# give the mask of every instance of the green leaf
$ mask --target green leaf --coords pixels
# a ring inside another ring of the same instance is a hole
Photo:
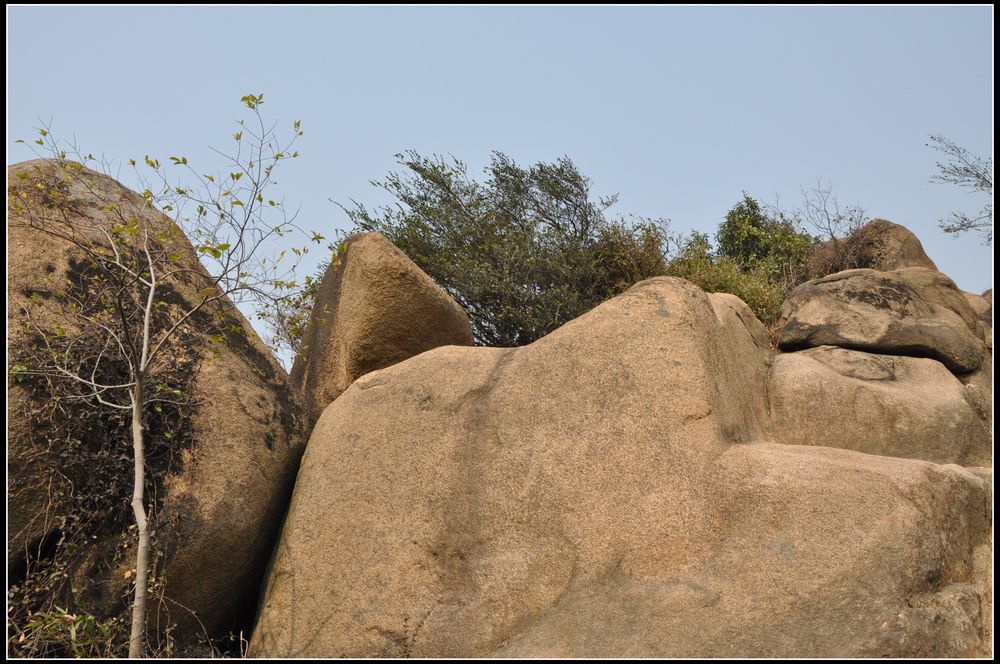
[[[22,382],[26,376],[26,372],[28,371],[28,365],[16,363],[11,366],[11,375],[16,382]]]

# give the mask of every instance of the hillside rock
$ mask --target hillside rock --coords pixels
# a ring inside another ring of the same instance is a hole
[[[983,419],[992,428],[992,352],[982,368],[978,371],[961,377],[962,381],[965,385],[968,401],[975,406]]]
[[[446,345],[472,345],[473,337],[470,322],[461,307],[382,234],[372,232],[351,236],[326,273],[319,287],[313,312],[291,372],[291,383],[301,394],[311,421],[317,420],[326,406],[363,374],[386,367],[433,348]]]
[[[951,280],[938,272],[922,268],[908,268],[887,272],[864,269],[849,270],[804,283],[792,291],[783,305],[780,323],[779,346],[782,350],[794,350],[825,345],[838,346],[877,353],[929,357],[941,361],[955,374],[966,374],[979,369],[986,355],[985,333],[974,312]]]
[[[892,272],[915,290],[926,302],[940,306],[960,316],[970,330],[977,336],[982,338],[981,323],[982,317],[965,295],[950,278],[938,271],[921,268],[905,268]]]
[[[988,289],[982,295],[978,295],[962,291],[962,293],[978,320],[982,330],[982,336],[988,349],[992,354],[992,325],[993,321],[992,302],[992,290]]]
[[[962,295],[966,298],[966,300],[980,322],[992,325],[992,304],[991,299],[988,299],[982,295],[978,295],[964,291],[962,291]],[[985,292],[991,294],[991,289]]]
[[[976,315],[984,330],[984,337],[989,348],[992,349],[992,325],[993,321],[992,300],[992,289],[988,289],[982,295],[978,295],[962,291],[962,293]]]
[[[877,237],[881,245],[881,270],[888,271],[911,267],[925,268],[936,271],[938,268],[925,252],[920,241],[914,233],[904,226],[882,219],[874,219],[867,224],[865,230]]]
[[[828,240],[813,249],[808,265],[811,273],[825,276],[848,268],[865,267],[888,271],[909,267],[919,267],[937,270],[936,266],[926,254],[918,238],[907,227],[882,219],[874,219],[846,237]]]
[[[527,347],[512,349],[442,347],[359,378],[322,413],[305,452],[251,643],[251,655],[268,657],[437,656],[462,657],[955,656],[988,654],[990,492],[986,480],[962,468],[832,449],[769,443],[767,439],[766,338],[740,302],[729,296],[709,296],[682,279],[648,279]]]
[[[843,448],[876,455],[915,458],[942,464],[955,463],[967,466],[986,466],[991,464],[991,441],[988,423],[967,399],[966,387],[940,363],[933,359],[880,355],[826,346],[775,357],[769,388],[775,442]]]
[[[205,633],[217,638],[244,619],[247,606],[252,606],[287,503],[304,440],[301,408],[289,398],[286,374],[229,300],[211,315],[227,314],[229,321],[224,343],[177,349],[177,354],[191,361],[183,396],[197,400],[193,413],[185,411],[184,443],[146,462],[156,476],[154,496],[147,491],[160,558],[154,557],[157,599],[150,604],[149,626],[179,623],[174,635],[182,643],[195,641]],[[70,568],[67,595],[59,598],[59,605],[104,617],[118,613],[131,602],[127,570],[134,564],[133,549],[119,550],[135,537],[125,530],[133,519],[127,502],[131,493],[131,443],[127,427],[115,429],[116,411],[101,416],[114,436],[83,439],[84,449],[95,460],[67,478],[69,457],[36,418],[49,401],[40,385],[27,380],[9,384],[8,433],[8,512],[8,567],[12,582],[25,573],[25,560],[52,546],[78,546]],[[8,325],[12,363],[17,361],[18,348],[33,339],[27,316],[45,330],[62,321],[71,337],[76,330],[65,309],[55,305],[56,297],[77,287],[80,252],[69,244],[26,226],[28,210],[55,200],[73,228],[83,236],[96,237],[118,222],[104,208],[110,200],[137,217],[141,228],[177,230],[169,219],[143,204],[142,198],[108,177],[66,161],[70,170],[53,160],[37,160],[8,166],[9,223],[8,232]],[[74,495],[103,500],[105,491],[123,495],[100,516],[103,524],[82,532],[69,529],[82,520]],[[195,277],[160,286],[171,306],[198,301],[195,289],[205,288]],[[205,275],[188,240],[175,236],[171,241],[179,265]],[[103,464],[121,460],[126,471],[120,478],[104,475]],[[193,327],[210,324],[210,313],[190,319]],[[23,192],[33,204],[24,210],[14,206]],[[78,413],[70,401],[66,415],[71,421]],[[73,539],[55,545],[60,534]]]

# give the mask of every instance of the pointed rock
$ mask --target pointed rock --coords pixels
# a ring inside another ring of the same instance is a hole
[[[373,232],[350,236],[328,269],[319,287],[313,312],[291,372],[291,384],[301,394],[311,421],[317,420],[325,408],[358,378],[372,371],[386,367],[436,347],[448,345],[472,345],[473,337],[469,319],[459,305],[383,235]]]

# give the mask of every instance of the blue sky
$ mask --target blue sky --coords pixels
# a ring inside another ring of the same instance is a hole
[[[838,199],[912,228],[936,263],[964,289],[978,293],[992,286],[992,254],[975,235],[956,239],[939,231],[936,221],[954,210],[978,212],[986,197],[928,181],[940,156],[926,146],[929,134],[943,134],[981,156],[993,155],[992,7],[683,8],[679,7],[185,7],[8,7],[8,164],[34,157],[16,138],[29,138],[42,119],[61,137],[74,136],[83,149],[115,159],[179,154],[210,171],[219,162],[208,146],[227,147],[246,92],[263,92],[265,115],[286,125],[302,120],[301,159],[282,164],[281,190],[289,203],[301,204],[300,223],[327,235],[348,223],[342,211],[327,200],[356,200],[372,207],[389,201],[369,183],[395,168],[393,155],[408,149],[458,156],[479,174],[493,149],[505,152],[522,165],[567,155],[592,179],[595,194],[621,194],[615,212],[670,218],[674,230],[712,232],[743,191],[765,202],[800,203],[800,188],[828,181]]]

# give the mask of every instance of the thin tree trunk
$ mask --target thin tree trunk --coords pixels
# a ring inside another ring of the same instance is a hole
[[[136,577],[129,650],[129,658],[140,658],[144,652],[145,637],[147,583],[149,548],[149,536],[146,512],[144,506],[144,443],[142,427],[143,378],[141,371],[137,373],[133,394],[132,415],[132,431],[134,454],[134,488],[131,502],[138,530],[138,540],[136,558]]]

